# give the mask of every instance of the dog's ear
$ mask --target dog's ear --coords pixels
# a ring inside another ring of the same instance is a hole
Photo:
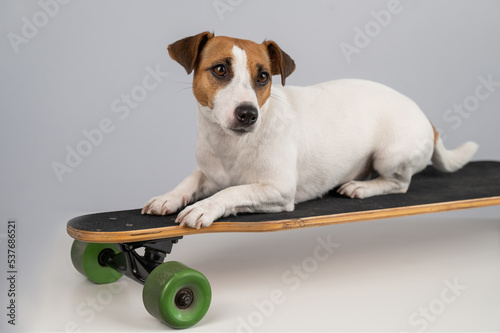
[[[168,50],[170,57],[184,67],[187,73],[190,74],[195,67],[198,56],[201,51],[208,40],[215,36],[211,33],[207,31],[196,35],[184,38],[169,45]]]
[[[272,75],[281,75],[281,83],[284,87],[285,83],[285,78],[289,76],[295,69],[295,64],[292,58],[286,53],[282,50],[278,46],[275,42],[271,41],[265,41],[264,44],[267,48],[269,56],[271,61],[271,65]]]

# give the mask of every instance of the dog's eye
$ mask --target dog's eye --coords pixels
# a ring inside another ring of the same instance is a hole
[[[269,73],[265,72],[261,72],[257,77],[257,82],[262,85],[264,85],[268,83],[270,77]]]
[[[225,77],[227,73],[227,70],[225,66],[223,65],[217,65],[212,68],[212,72],[216,75],[221,77]]]

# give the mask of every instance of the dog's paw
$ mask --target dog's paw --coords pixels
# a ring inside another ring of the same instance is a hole
[[[223,209],[214,201],[209,199],[205,199],[187,207],[179,213],[177,217],[175,222],[181,225],[185,225],[190,227],[199,229],[203,227],[207,227],[211,225],[216,219],[220,218],[223,214]]]
[[[364,181],[350,181],[341,186],[337,191],[339,194],[352,198],[358,198],[360,199],[365,198],[369,196],[367,192],[366,185]]]
[[[181,208],[187,204],[189,200],[186,196],[175,196],[169,193],[160,196],[154,197],[147,202],[142,210],[141,214],[158,215],[162,215],[171,214],[177,212]]]

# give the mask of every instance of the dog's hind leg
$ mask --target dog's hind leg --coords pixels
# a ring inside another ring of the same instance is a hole
[[[403,149],[409,146],[408,142],[404,145],[395,145],[384,149],[374,154],[372,165],[374,171],[378,172],[378,177],[370,180],[362,181],[353,180],[344,184],[338,189],[338,193],[353,198],[365,198],[373,196],[394,193],[405,193],[408,189],[412,176],[416,173],[424,169],[428,164],[432,155],[433,147],[432,140],[418,140],[412,145],[413,149]]]
[[[353,198],[365,198],[378,195],[393,193],[405,193],[409,186],[412,175],[412,168],[402,162],[400,165],[386,169],[382,171],[375,169],[379,175],[378,177],[370,180],[362,181],[351,181],[344,184],[338,189],[338,193]]]

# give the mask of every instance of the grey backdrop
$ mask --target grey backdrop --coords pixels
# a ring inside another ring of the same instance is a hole
[[[30,284],[33,276],[44,270],[43,257],[54,249],[56,236],[63,232],[68,218],[83,213],[139,207],[152,196],[163,193],[174,186],[194,169],[195,102],[190,89],[191,79],[180,66],[168,57],[165,46],[179,39],[205,30],[255,41],[274,40],[296,61],[297,69],[287,81],[288,85],[307,85],[333,79],[350,77],[370,79],[384,83],[414,99],[446,138],[445,145],[454,147],[466,140],[474,140],[481,145],[475,159],[500,160],[499,140],[500,136],[500,2],[494,0],[458,1],[293,1],[289,0],[127,1],[13,1],[0,2],[1,34],[0,121],[1,169],[0,216],[3,239],[6,219],[15,218],[19,224],[19,262],[25,273],[19,278],[25,295],[38,290]],[[498,216],[499,208],[477,210],[472,216]],[[463,212],[455,212],[453,216],[462,216]]]

